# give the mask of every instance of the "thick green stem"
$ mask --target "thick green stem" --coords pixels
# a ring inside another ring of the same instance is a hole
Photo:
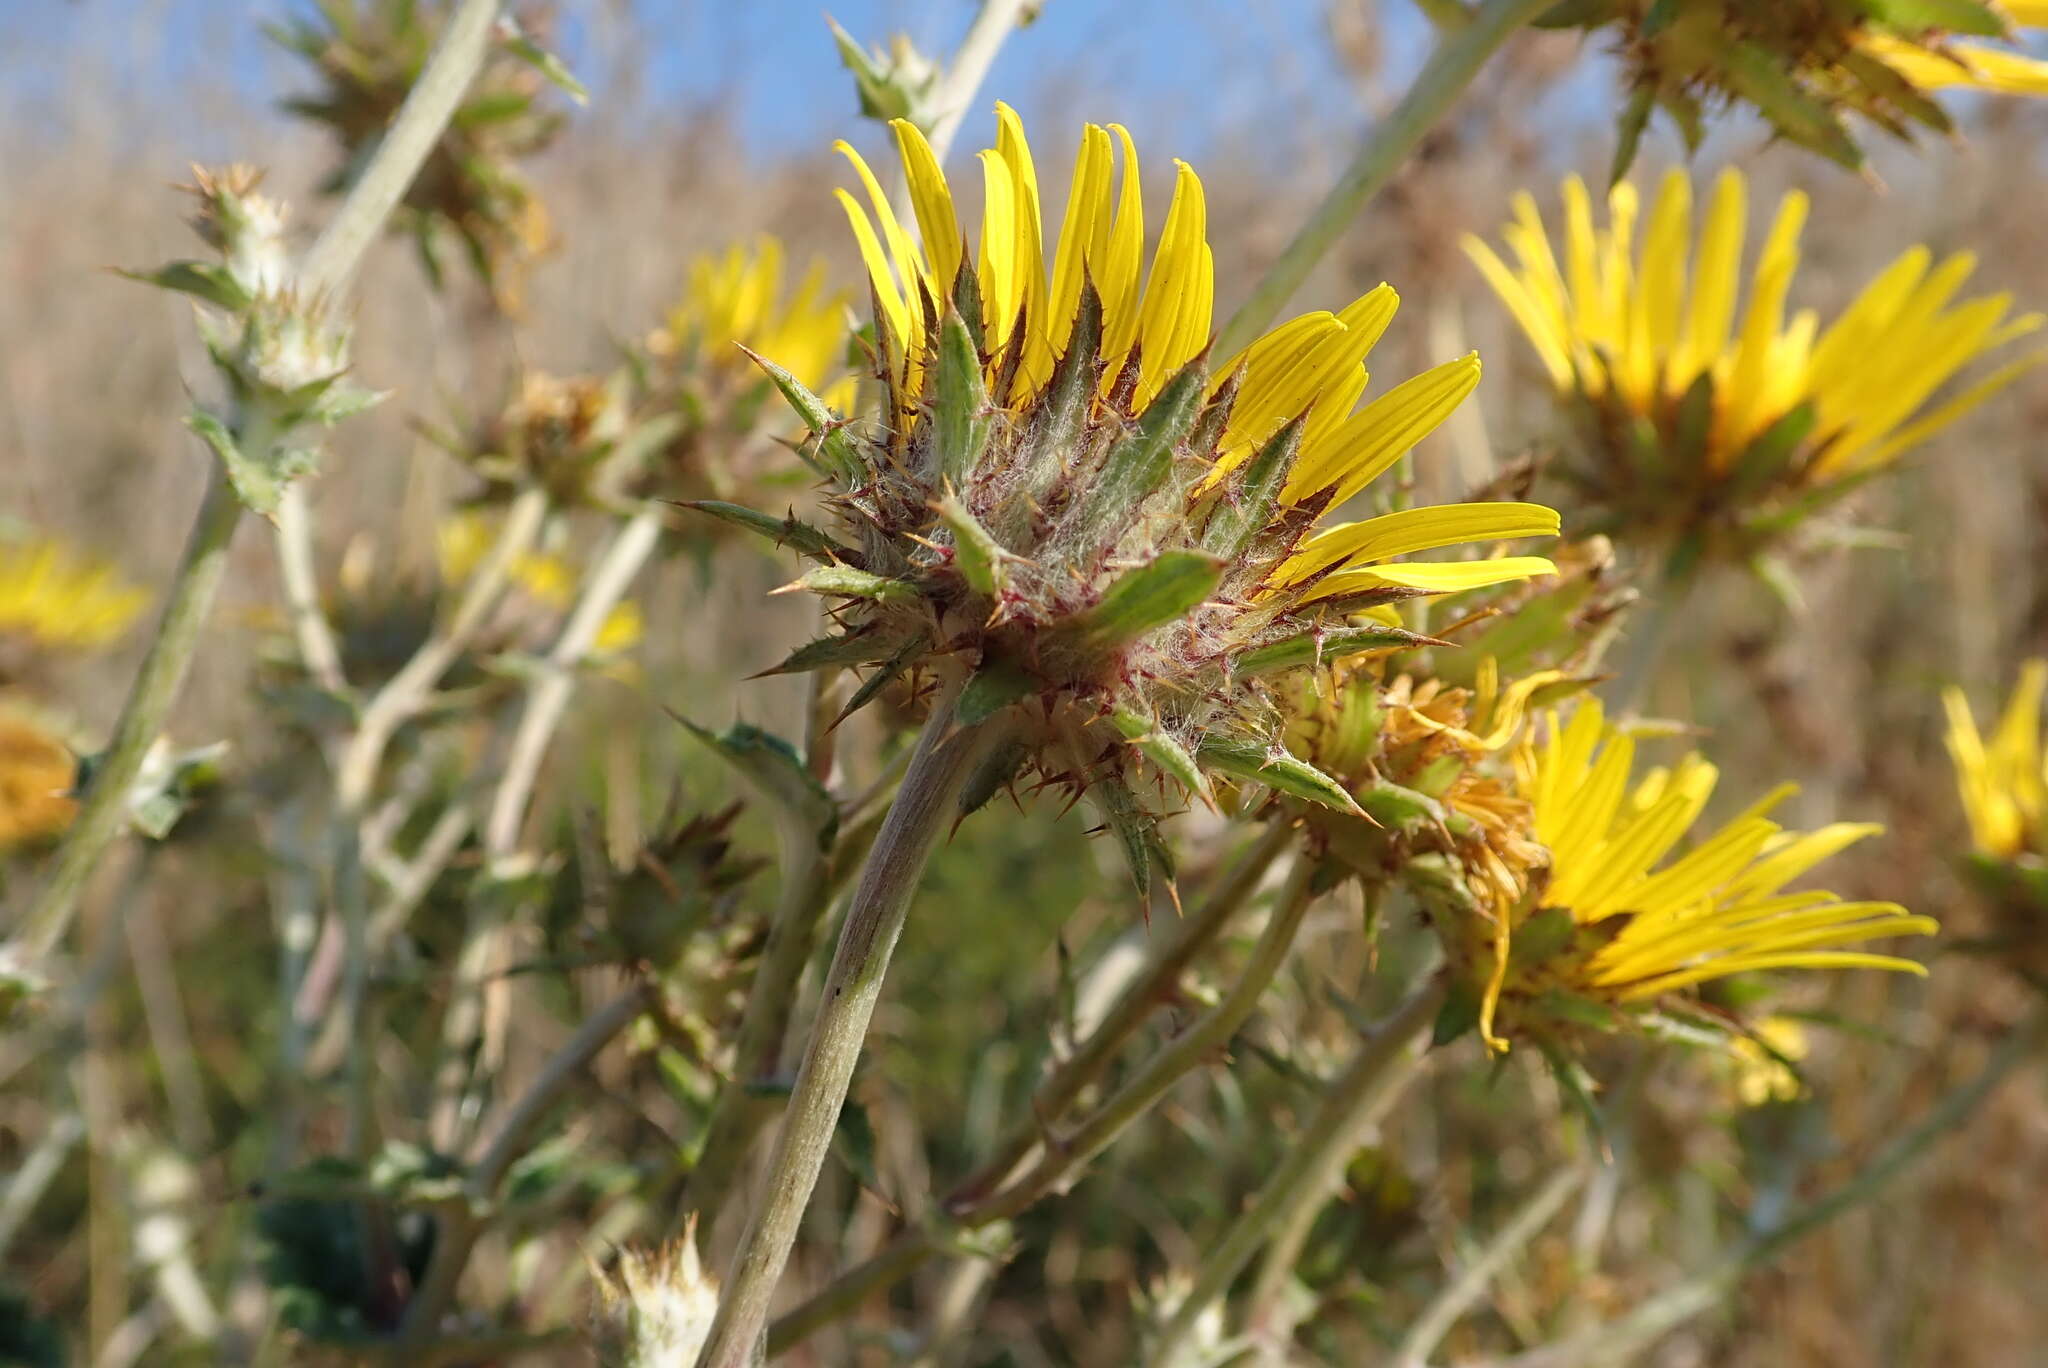
[[[1276,860],[1298,838],[1288,822],[1274,822],[1149,965],[1141,978],[1127,987],[1098,1026],[1076,1050],[1049,1073],[1033,1095],[1030,1116],[1005,1137],[992,1158],[949,1193],[947,1206],[956,1209],[970,1205],[1006,1184],[1037,1147],[1047,1125],[1056,1121],[1109,1064],[1158,1006],[1174,992],[1193,960],[1208,947],[1249,901]]]
[[[1193,1288],[1161,1329],[1146,1362],[1160,1367],[1175,1363],[1183,1345],[1208,1306],[1220,1298],[1270,1235],[1286,1226],[1303,1205],[1320,1206],[1336,1186],[1364,1131],[1376,1121],[1420,1068],[1419,1048],[1444,1000],[1445,980],[1434,973],[1365,1041],[1329,1089],[1328,1095],[1293,1149],[1284,1158],[1254,1202],[1206,1256],[1197,1271]]]
[[[32,966],[49,955],[65,935],[89,879],[125,821],[130,793],[183,685],[200,636],[225,573],[232,539],[244,509],[229,483],[224,465],[215,461],[163,614],[106,751],[89,782],[83,803],[59,850],[51,879],[19,927],[16,940],[21,959]]]
[[[1278,313],[1365,205],[1388,182],[1429,131],[1441,121],[1508,37],[1554,4],[1556,0],[1486,0],[1466,24],[1444,32],[1429,59],[1397,107],[1373,127],[1336,184],[1224,328],[1216,345],[1216,355],[1232,355],[1254,340]]]
[[[1157,1104],[1179,1080],[1222,1050],[1251,1014],[1284,961],[1313,899],[1314,863],[1304,860],[1294,870],[1250,957],[1226,996],[1196,1023],[1153,1056],[1127,1083],[1071,1131],[1048,1139],[1037,1165],[1007,1188],[949,1211],[955,1229],[974,1230],[1014,1217],[1049,1194],[1062,1190],[1078,1170]],[[778,1352],[855,1308],[870,1295],[896,1281],[945,1249],[947,1231],[926,1226],[905,1233],[878,1255],[846,1273],[774,1324],[768,1350]]]
[[[774,1293],[795,1242],[800,1222],[823,1166],[891,957],[930,853],[953,819],[966,776],[993,736],[990,726],[957,727],[950,693],[934,710],[849,905],[804,1058],[773,1150],[769,1182],[727,1275],[716,1321],[701,1361],[702,1368],[746,1368],[755,1361]]]

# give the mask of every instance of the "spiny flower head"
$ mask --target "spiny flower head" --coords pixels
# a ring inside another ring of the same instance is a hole
[[[790,543],[822,563],[796,584],[840,602],[841,633],[797,652],[783,668],[880,665],[861,702],[902,671],[950,659],[971,672],[957,710],[970,723],[1001,713],[1026,739],[999,752],[1000,762],[1092,795],[1123,837],[1142,885],[1151,824],[1135,793],[1158,777],[1206,800],[1213,769],[1350,809],[1343,790],[1284,750],[1265,676],[1413,635],[1350,615],[1401,598],[1511,580],[1552,568],[1539,557],[1409,564],[1395,558],[1459,543],[1555,534],[1558,515],[1536,504],[1494,503],[1411,509],[1317,529],[1322,513],[1360,492],[1443,420],[1479,378],[1475,356],[1448,363],[1357,407],[1369,381],[1362,360],[1395,314],[1396,296],[1382,285],[1338,313],[1311,313],[1283,324],[1219,367],[1208,364],[1213,276],[1201,181],[1183,164],[1148,277],[1142,280],[1143,208],[1135,149],[1122,129],[1085,129],[1061,232],[1047,247],[1034,162],[1017,116],[1000,105],[998,145],[981,153],[985,201],[979,255],[964,242],[952,192],[922,135],[902,120],[893,125],[924,247],[898,222],[876,177],[845,147],[868,199],[838,192],[867,265],[877,311],[876,367],[884,395],[878,424],[847,424],[776,366],[769,368],[813,429],[810,456],[833,483],[839,535],[734,509],[711,509]]]
[[[670,421],[635,422],[627,373],[561,377],[535,369],[524,371],[510,399],[467,434],[437,433],[428,434],[487,482],[492,498],[506,498],[534,484],[546,490],[557,507],[619,507],[645,456],[673,429]]]
[[[1682,990],[1730,975],[1783,968],[1875,968],[1925,973],[1914,961],[1845,947],[1892,936],[1933,934],[1937,923],[1890,903],[1845,901],[1826,891],[1784,892],[1784,887],[1824,860],[1880,828],[1839,822],[1805,833],[1788,831],[1766,814],[1796,790],[1782,785],[1679,857],[1669,858],[1698,820],[1717,784],[1717,770],[1697,753],[1635,779],[1633,739],[1608,725],[1597,699],[1580,701],[1568,722],[1550,713],[1542,740],[1526,737],[1514,756],[1518,791],[1531,805],[1533,835],[1549,850],[1546,864],[1514,898],[1462,914],[1436,914],[1437,928],[1477,1007],[1477,1026],[1494,1049],[1523,1034],[1549,1047],[1582,1026],[1611,1029],[1629,1017],[1679,1005]]]
[[[1729,105],[1747,107],[1783,137],[1854,169],[1863,166],[1863,151],[1848,129],[1846,117],[1857,115],[1903,141],[1920,128],[1949,134],[1954,124],[1926,92],[1952,86],[2005,94],[2048,95],[2048,65],[2016,49],[2017,27],[2048,26],[2048,4],[2041,0],[1939,0],[1935,3],[1867,0],[1562,0],[1538,24],[1606,33],[1614,37],[1631,97],[1622,114],[1614,177],[1625,174],[1653,108],[1663,108],[1691,143],[1700,140],[1704,118]]]
[[[1808,200],[1797,190],[1783,197],[1740,308],[1748,193],[1742,175],[1731,168],[1721,176],[1694,247],[1692,189],[1684,171],[1669,172],[1639,231],[1638,191],[1625,181],[1609,193],[1607,226],[1596,228],[1590,196],[1577,177],[1565,181],[1561,262],[1530,195],[1520,194],[1504,238],[1517,260],[1512,268],[1478,238],[1465,247],[1525,333],[1579,429],[1565,473],[1600,515],[1590,530],[1650,541],[1688,565],[1703,557],[1746,561],[1998,391],[2048,354],[2039,351],[1996,368],[1939,403],[1936,394],[1975,361],[2042,326],[2041,314],[2014,315],[2008,293],[1956,299],[1977,261],[1968,251],[1940,260],[1918,245],[1901,254],[1826,328],[1810,308],[1787,314]]]
[[[452,235],[483,280],[508,308],[517,305],[520,266],[549,246],[551,228],[543,205],[515,164],[551,144],[564,121],[561,112],[545,108],[550,62],[516,27],[501,26],[500,35],[426,162],[409,187],[392,226],[413,236],[431,280],[441,281],[441,238]],[[321,83],[317,93],[286,100],[285,108],[328,129],[341,145],[342,163],[321,187],[325,194],[345,193],[420,76],[453,7],[410,0],[329,0],[317,7],[321,22],[296,18],[268,28],[272,39],[310,64]]]
[[[99,650],[118,640],[149,601],[149,593],[123,579],[113,564],[91,560],[53,537],[31,536],[14,540],[0,540],[0,676],[18,666],[14,657]]]

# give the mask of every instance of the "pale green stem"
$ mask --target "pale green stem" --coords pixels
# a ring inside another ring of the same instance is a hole
[[[544,1065],[532,1083],[506,1111],[493,1136],[466,1179],[461,1197],[440,1208],[433,1252],[419,1285],[409,1302],[397,1336],[400,1348],[418,1346],[432,1338],[447,1308],[505,1174],[526,1150],[531,1132],[574,1084],[584,1079],[592,1062],[610,1041],[640,1017],[650,1001],[650,988],[644,983],[637,983],[588,1017],[571,1037]]]
[[[231,542],[244,508],[215,460],[155,636],[77,816],[55,858],[54,873],[17,932],[18,947],[0,947],[0,960],[12,958],[31,966],[45,958],[65,935],[86,884],[124,823],[129,792],[178,695],[222,579]],[[338,293],[426,158],[482,62],[499,0],[464,0],[367,169],[295,274],[294,286],[311,299]],[[237,435],[251,454],[266,450],[282,434],[244,430]]]
[[[1070,1131],[1048,1138],[1038,1163],[1005,1190],[948,1208],[952,1229],[976,1230],[1014,1217],[1049,1194],[1062,1190],[1078,1170],[1157,1104],[1186,1075],[1218,1054],[1247,1020],[1282,965],[1312,902],[1314,863],[1305,859],[1295,867],[1246,964],[1238,971],[1230,991],[1197,1022],[1150,1058],[1127,1083]],[[840,1277],[774,1323],[768,1347],[775,1354],[857,1307],[870,1295],[896,1281],[945,1249],[947,1231],[924,1225],[905,1233],[880,1253]]]
[[[1608,688],[1606,703],[1613,714],[1635,712],[1645,705],[1656,682],[1657,673],[1688,605],[1694,598],[1695,575],[1664,576],[1651,591],[1650,601],[1633,613],[1622,641],[1622,659],[1615,682]]]
[[[276,516],[275,537],[281,585],[300,658],[312,679],[329,693],[340,695],[348,689],[338,640],[320,604],[311,514],[304,483],[294,483],[283,490]]]
[[[934,102],[937,110],[928,140],[937,159],[943,163],[968,108],[1005,40],[1033,10],[1033,0],[983,0],[980,10],[950,62]]]
[[[1251,1205],[1203,1259],[1190,1292],[1160,1330],[1146,1362],[1160,1368],[1177,1362],[1185,1342],[1208,1307],[1222,1296],[1270,1235],[1286,1226],[1301,1206],[1320,1207],[1339,1183],[1344,1169],[1367,1129],[1380,1118],[1420,1067],[1422,1044],[1442,1004],[1446,984],[1441,974],[1432,974],[1359,1048],[1341,1074],[1331,1082],[1327,1096],[1301,1136]]]
[[[2039,1011],[2026,1023],[2001,1041],[1976,1077],[1943,1097],[1914,1127],[1896,1139],[1851,1180],[1822,1197],[1800,1207],[1766,1231],[1747,1240],[1723,1258],[1609,1324],[1565,1340],[1494,1361],[1490,1368],[1582,1368],[1591,1364],[1621,1361],[1719,1302],[1751,1271],[1767,1264],[1792,1245],[1840,1215],[1876,1197],[1891,1180],[1923,1155],[1940,1137],[1964,1125],[2014,1068],[2048,1044],[2048,1011]]]
[[[997,734],[991,725],[957,726],[951,691],[934,710],[847,909],[803,1061],[773,1149],[768,1182],[725,1279],[717,1317],[700,1364],[704,1368],[745,1368],[755,1362],[771,1303],[826,1157],[891,957],[931,851],[953,821],[966,775]]]
[[[1215,347],[1216,355],[1233,355],[1259,336],[1370,200],[1390,180],[1431,129],[1445,117],[1487,61],[1512,34],[1554,4],[1556,0],[1485,0],[1466,24],[1442,33],[1434,51],[1399,104],[1372,128],[1340,179],[1222,330]]]
[[[1033,1094],[1030,1116],[1006,1136],[991,1159],[953,1189],[946,1202],[950,1210],[972,1204],[1004,1185],[1039,1145],[1046,1127],[1055,1122],[1105,1069],[1154,1011],[1175,992],[1189,966],[1220,934],[1249,901],[1275,862],[1299,838],[1288,822],[1274,822],[1189,919],[1181,923],[1172,941],[1152,959],[1143,976],[1123,991],[1107,1015],[1072,1054],[1058,1063]]]
[[[1589,1175],[1589,1166],[1577,1162],[1560,1168],[1522,1204],[1503,1226],[1415,1318],[1390,1361],[1391,1368],[1425,1368],[1428,1357],[1456,1324],[1483,1296],[1498,1274],[1552,1219]]]

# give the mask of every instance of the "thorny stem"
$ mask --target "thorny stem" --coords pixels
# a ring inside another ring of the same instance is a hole
[[[1006,1189],[949,1210],[951,1229],[920,1228],[907,1232],[878,1255],[845,1274],[776,1322],[769,1339],[770,1353],[778,1352],[859,1305],[868,1295],[896,1281],[944,1249],[951,1230],[975,1230],[1015,1216],[1049,1194],[1060,1190],[1079,1169],[1116,1139],[1134,1121],[1153,1108],[1180,1079],[1224,1048],[1249,1016],[1282,964],[1313,900],[1314,862],[1303,861],[1295,868],[1250,957],[1227,995],[1196,1023],[1150,1058],[1128,1082],[1070,1132],[1051,1138],[1034,1168]]]
[[[182,685],[227,566],[230,545],[244,508],[229,483],[224,463],[215,461],[153,641],[134,683],[106,751],[96,767],[79,810],[57,854],[52,877],[16,932],[15,947],[24,967],[40,962],[56,948],[68,929],[86,885],[125,820],[130,794]],[[0,962],[6,958],[8,947],[0,946]]]
[[[1359,1048],[1341,1074],[1330,1085],[1327,1097],[1294,1147],[1281,1162],[1255,1200],[1200,1263],[1192,1289],[1160,1331],[1146,1362],[1161,1367],[1176,1362],[1182,1345],[1210,1304],[1219,1299],[1270,1235],[1285,1226],[1302,1205],[1320,1206],[1338,1181],[1363,1132],[1379,1118],[1421,1066],[1421,1043],[1440,1008],[1446,989],[1443,974],[1433,973]]]
[[[1040,1083],[1031,1100],[1032,1117],[1019,1124],[1002,1142],[993,1158],[954,1188],[947,1205],[955,1207],[976,1201],[1005,1184],[1041,1142],[1045,1126],[1058,1118],[1106,1068],[1157,1007],[1172,995],[1190,965],[1218,936],[1249,901],[1275,862],[1298,838],[1288,822],[1274,822],[1189,919],[1182,923],[1175,938],[1155,957],[1141,978],[1127,987],[1096,1029]]]
[[[46,957],[65,934],[87,881],[122,825],[130,790],[180,691],[225,571],[228,551],[244,507],[230,486],[223,463],[215,460],[153,640],[92,783],[56,857],[53,875],[20,927],[18,956],[30,965]],[[483,60],[499,0],[464,0],[366,170],[294,276],[296,288],[315,300],[338,294],[429,153]],[[247,447],[266,449],[283,434],[245,431],[238,434]]]
[[[1752,1236],[1714,1263],[1605,1326],[1493,1362],[1489,1368],[1573,1368],[1621,1360],[1721,1301],[1747,1273],[1770,1262],[1791,1246],[1838,1216],[1877,1196],[1892,1179],[1923,1155],[1940,1137],[1964,1125],[2014,1068],[2048,1043],[2048,1009],[2043,1009],[2001,1041],[1976,1076],[1941,1099],[1918,1123],[1882,1151],[1859,1174],[1831,1192],[1800,1207],[1768,1229]]]
[[[1223,329],[1215,345],[1217,355],[1231,355],[1250,343],[1272,320],[1365,205],[1389,181],[1425,136],[1444,118],[1490,58],[1512,34],[1554,4],[1556,0],[1485,0],[1467,24],[1442,33],[1434,51],[1397,107],[1374,126],[1335,185]]]
[[[715,1323],[700,1364],[703,1368],[745,1368],[754,1362],[772,1300],[833,1136],[889,962],[932,849],[951,824],[961,789],[974,763],[997,738],[999,724],[957,725],[951,691],[935,706],[848,907],[803,1061],[775,1141],[768,1183],[726,1277]]]
[[[546,674],[531,691],[513,739],[485,828],[484,845],[491,875],[503,876],[511,867],[529,802],[549,745],[569,706],[577,681],[577,669],[592,648],[601,627],[659,543],[662,519],[657,505],[648,504],[620,529],[585,581],[582,591],[545,663]],[[443,1062],[437,1077],[432,1133],[444,1149],[456,1145],[467,1115],[474,1109],[470,1086],[476,1049],[483,1034],[486,998],[508,933],[509,908],[502,897],[488,896],[475,901],[455,965],[451,1000],[443,1025]]]
[[[1504,1267],[1540,1232],[1588,1178],[1591,1166],[1581,1163],[1560,1168],[1520,1206],[1510,1218],[1411,1323],[1390,1363],[1390,1368],[1425,1368],[1429,1356],[1462,1316],[1478,1302]]]
[[[571,1038],[543,1066],[535,1080],[509,1108],[466,1181],[461,1199],[441,1209],[431,1261],[407,1307],[399,1332],[400,1348],[416,1347],[431,1338],[452,1297],[501,1180],[525,1150],[530,1133],[569,1088],[585,1076],[588,1067],[609,1042],[641,1015],[651,998],[647,983],[638,982],[586,1019]]]

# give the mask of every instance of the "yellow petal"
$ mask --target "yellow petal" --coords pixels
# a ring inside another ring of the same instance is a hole
[[[1474,502],[1404,510],[1359,522],[1331,527],[1310,538],[1303,549],[1282,566],[1275,581],[1282,586],[1299,582],[1324,569],[1349,562],[1369,562],[1472,541],[1556,535],[1561,527],[1558,513],[1543,505],[1513,502]]]

